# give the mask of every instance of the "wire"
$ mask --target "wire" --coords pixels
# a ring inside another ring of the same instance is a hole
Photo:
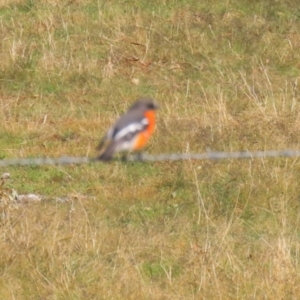
[[[225,152],[217,152],[193,153],[183,153],[165,154],[151,155],[142,153],[135,155],[130,155],[121,159],[122,161],[139,162],[171,161],[184,160],[205,160],[209,159],[214,160],[226,159],[253,158],[280,157],[300,157],[300,150],[267,150],[265,151],[253,151]],[[57,158],[50,158],[44,157],[38,158],[4,159],[0,160],[0,167],[14,166],[51,165],[85,164],[90,163],[98,162],[97,158],[82,157],[78,157],[62,156]]]

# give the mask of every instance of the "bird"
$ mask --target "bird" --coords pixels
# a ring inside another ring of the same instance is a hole
[[[98,151],[103,150],[97,158],[97,160],[103,161],[107,161],[111,160],[115,153],[126,151],[129,152],[139,150],[144,147],[155,130],[156,116],[156,110],[159,108],[155,101],[151,98],[141,98],[131,105],[126,113],[123,114],[107,132],[101,140],[97,148]]]

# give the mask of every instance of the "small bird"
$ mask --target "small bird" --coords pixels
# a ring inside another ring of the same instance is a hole
[[[125,114],[123,114],[109,130],[98,145],[97,150],[100,150],[104,147],[103,151],[97,158],[98,160],[109,161],[116,152],[126,151],[128,152],[138,150],[144,147],[153,133],[155,128],[156,117],[155,112],[158,108],[158,105],[150,98],[141,98],[136,101],[128,110]],[[107,148],[103,146],[108,143]]]

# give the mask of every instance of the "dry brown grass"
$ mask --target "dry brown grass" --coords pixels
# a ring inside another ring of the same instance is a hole
[[[24,157],[74,155],[92,155],[100,137],[119,114],[136,98],[144,95],[154,97],[161,106],[157,130],[147,150],[152,153],[201,152],[208,148],[219,151],[299,149],[299,52],[300,30],[298,18],[299,10],[297,1],[253,3],[249,1],[230,2],[192,1],[124,1],[119,4],[108,2],[53,1],[1,1],[0,12],[0,131],[1,157]],[[37,193],[44,197],[41,203],[23,204],[1,219],[0,299],[282,299],[297,299],[300,292],[299,279],[299,159],[273,159],[174,162],[93,164],[81,166],[55,167],[12,167],[1,172],[10,172],[12,178],[6,186],[22,193]]]

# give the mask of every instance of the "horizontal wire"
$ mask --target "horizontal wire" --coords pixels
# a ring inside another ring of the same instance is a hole
[[[133,162],[135,161],[144,162],[166,161],[189,160],[205,160],[209,159],[213,160],[228,159],[251,158],[280,157],[300,157],[300,150],[267,150],[265,151],[250,151],[228,152],[214,152],[214,151],[202,153],[181,153],[167,154],[151,155],[142,153],[137,155],[130,155],[120,160]],[[49,158],[45,157],[37,158],[26,158],[8,159],[4,159],[0,160],[0,167],[14,166],[53,165],[85,164],[89,163],[98,162],[97,158],[79,157],[62,156],[57,158]]]

